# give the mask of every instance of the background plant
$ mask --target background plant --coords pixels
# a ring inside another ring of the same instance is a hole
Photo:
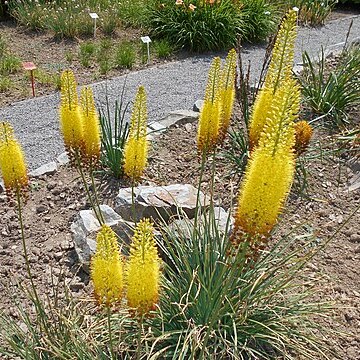
[[[153,35],[166,39],[175,46],[181,48],[186,48],[195,51],[226,49],[234,46],[243,26],[243,19],[237,5],[231,0],[225,0],[211,4],[200,0],[184,0],[184,2],[178,5],[173,0],[166,0],[164,1],[158,1],[150,14],[150,25]],[[195,10],[191,10],[190,5],[196,6]]]
[[[299,77],[302,87],[302,92],[305,98],[305,103],[317,114],[326,116],[322,119],[327,119],[338,127],[348,122],[349,118],[349,108],[360,103],[360,49],[358,46],[344,50],[339,59],[339,61],[335,68],[329,68],[327,64],[324,52],[323,51],[318,63],[313,63],[306,51],[303,55],[304,73]]]
[[[291,2],[290,6],[295,6],[299,8],[299,19],[301,23],[308,24],[312,26],[323,25],[327,17],[328,17],[338,1],[336,0],[296,0]]]
[[[136,53],[134,45],[130,42],[122,42],[116,47],[115,58],[114,63],[115,61],[115,66],[121,68],[127,68],[131,69],[133,66],[135,62],[136,58]]]
[[[121,99],[115,101],[114,105],[112,107],[107,96],[106,99],[106,108],[100,108],[99,115],[102,136],[101,140],[102,150],[101,162],[105,169],[109,169],[112,175],[116,178],[121,178],[123,175],[123,167],[122,167],[124,156],[124,149],[129,133],[129,128],[128,124],[125,120],[125,116],[130,103],[124,103],[124,99],[125,83],[120,98]]]

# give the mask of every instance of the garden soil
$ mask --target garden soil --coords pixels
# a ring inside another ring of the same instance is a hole
[[[359,360],[360,343],[360,212],[353,213],[360,205],[360,191],[348,192],[348,183],[354,172],[348,166],[352,151],[336,151],[331,154],[307,163],[308,185],[306,194],[296,191],[296,181],[272,241],[294,229],[298,237],[296,246],[303,247],[309,236],[314,236],[314,246],[330,240],[324,250],[318,253],[305,270],[307,279],[304,288],[314,285],[314,300],[335,301],[338,307],[326,318],[318,319],[324,328],[339,332],[326,337],[326,341],[336,350],[338,359]],[[42,297],[53,298],[54,285],[65,282],[78,301],[92,301],[92,286],[88,276],[78,265],[69,228],[78,211],[89,207],[80,178],[76,171],[66,166],[54,175],[31,180],[31,185],[23,209],[26,242],[29,248],[31,268],[35,278],[35,283]],[[141,184],[153,185],[163,185],[175,183],[189,183],[196,186],[199,179],[200,160],[196,149],[196,124],[189,124],[168,130],[165,134],[159,135],[153,143],[149,158],[149,164]],[[22,249],[17,212],[14,201],[1,194],[0,201],[0,311],[11,316],[22,326],[14,299],[18,299],[25,307],[29,305],[20,287],[29,286]],[[233,166],[222,157],[224,150],[220,150],[217,157],[214,197],[218,204],[233,212],[236,204],[240,178],[238,174],[232,174]],[[319,128],[315,130],[310,152],[332,150],[339,147],[336,137]],[[103,203],[111,205],[119,187],[128,186],[104,175],[97,179]],[[203,177],[202,188],[205,193],[209,193],[211,168],[210,158]],[[64,296],[64,287],[59,286],[60,298]],[[229,150],[228,139],[224,147]],[[235,118],[234,123],[241,121]]]

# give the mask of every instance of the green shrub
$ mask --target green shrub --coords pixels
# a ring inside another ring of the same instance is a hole
[[[93,57],[96,51],[96,47],[94,43],[89,41],[81,44],[80,45],[79,53],[80,61],[81,65],[85,67],[89,67],[91,58]]]
[[[165,39],[161,39],[163,40],[154,41],[153,46],[153,48],[157,57],[160,58],[168,58],[172,55],[174,51],[174,47],[172,46],[170,42]]]
[[[133,66],[135,62],[136,58],[136,54],[135,49],[132,43],[130,42],[124,42],[120,44],[119,44],[116,50],[115,57],[115,66],[121,68],[127,68],[131,69]]]
[[[231,0],[224,0],[218,3],[210,4],[200,0],[184,0],[182,4],[176,5],[175,1],[171,0],[159,1],[150,13],[150,26],[152,29],[152,34],[158,37],[163,37],[176,47],[181,48],[187,48],[193,51],[213,50],[226,49],[236,44],[238,34],[240,34],[243,27],[243,19],[239,10],[239,6]],[[191,10],[192,5],[197,8]]]
[[[303,94],[306,102],[316,114],[325,115],[325,119],[329,119],[338,126],[348,122],[348,111],[349,107],[360,103],[360,47],[355,47],[344,51],[336,68],[332,69],[328,69],[325,56],[323,51],[318,63],[314,65],[306,51],[303,55],[304,71],[299,78],[301,82]]]
[[[313,26],[325,24],[324,23],[325,20],[331,12],[338,1],[336,0],[295,0],[295,2],[291,2],[291,6],[297,6],[299,9],[299,19],[301,23],[308,24]]]
[[[13,83],[9,77],[0,75],[0,93],[6,92],[7,91],[11,89],[13,85]]]
[[[6,75],[9,74],[14,73],[19,70],[21,65],[21,61],[17,56],[10,54],[4,54],[0,59],[0,74]]]
[[[100,111],[100,121],[102,137],[101,136],[102,152],[101,161],[104,168],[109,170],[112,175],[116,178],[121,178],[123,175],[123,170],[124,148],[129,132],[129,128],[128,124],[125,120],[125,115],[129,107],[129,103],[125,104],[123,98],[124,97],[125,83],[119,101],[115,101],[113,108],[110,106],[108,97],[106,97],[106,108],[102,108]]]
[[[272,3],[267,0],[243,0],[241,4],[241,11],[243,15],[244,27],[241,33],[243,39],[249,41],[260,41],[265,40],[271,33],[275,31],[279,19],[279,15],[276,8]]]

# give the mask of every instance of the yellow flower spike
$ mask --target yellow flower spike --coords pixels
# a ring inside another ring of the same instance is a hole
[[[263,88],[259,91],[253,107],[249,124],[249,143],[251,151],[257,146],[262,132],[266,123],[267,118],[272,106],[272,99],[278,89],[279,89],[291,78],[292,70],[292,66],[294,58],[294,50],[296,34],[296,28],[297,12],[293,10],[290,10],[284,19],[280,27],[275,43],[271,60],[267,74],[265,78],[265,83]]]
[[[74,151],[81,151],[83,148],[84,136],[83,121],[81,111],[78,105],[77,87],[74,75],[71,70],[64,70],[61,76],[61,94],[60,117],[60,124],[66,149],[67,149],[70,155],[72,155]]]
[[[272,88],[274,93],[281,85],[283,81],[291,77],[294,58],[294,53],[296,34],[297,12],[294,10],[289,10],[282,22],[276,38],[268,71],[265,80],[265,88]]]
[[[124,173],[134,181],[141,177],[145,169],[147,163],[148,143],[146,138],[147,132],[147,112],[146,93],[144,87],[140,86],[137,93],[131,117],[129,136],[124,151]]]
[[[92,88],[88,87],[84,87],[81,91],[81,95],[80,100],[82,112],[84,128],[86,129],[86,136],[84,136],[84,160],[88,163],[95,164],[99,161],[100,157],[101,140],[100,131],[100,126],[98,114],[96,110]]]
[[[244,179],[241,186],[235,218],[234,234],[231,240],[238,245],[242,242],[249,241],[252,255],[255,259],[257,250],[263,246],[270,232],[274,226],[292,185],[295,168],[295,156],[293,150],[295,141],[294,122],[298,115],[300,100],[300,90],[294,79],[289,79],[276,93],[267,119],[267,123],[260,137],[259,144],[254,150],[250,161],[246,169]]]
[[[210,67],[205,95],[204,104],[200,112],[197,139],[198,148],[200,152],[208,152],[214,149],[219,140],[221,113],[221,105],[219,93],[220,83],[220,71],[221,61],[219,57],[215,57]]]
[[[294,148],[296,153],[298,156],[305,152],[310,142],[313,132],[313,130],[311,126],[308,122],[303,120],[303,121],[296,122],[294,126],[295,132],[295,144]]]
[[[14,136],[14,131],[10,124],[6,122],[0,122],[0,170],[4,183],[5,188],[9,196],[10,196],[19,191],[26,190],[28,183],[28,179],[26,166],[22,150],[18,142]]]
[[[224,67],[221,73],[221,87],[220,91],[221,111],[220,134],[220,142],[223,142],[224,139],[229,126],[234,104],[235,98],[235,87],[236,67],[237,55],[235,49],[230,50],[226,59]]]
[[[95,255],[91,258],[91,278],[93,282],[95,297],[99,304],[104,304],[107,306],[118,304],[121,302],[123,289],[123,264],[121,258],[119,246],[117,241],[117,237],[113,230],[108,225],[103,225],[97,236],[97,242]]]
[[[235,219],[235,227],[234,234],[239,229],[252,237],[260,235],[267,237],[275,224],[283,205],[290,190],[293,179],[295,166],[294,154],[286,148],[279,148],[273,157],[271,150],[270,152],[268,148],[257,147],[254,151],[253,155],[248,166],[243,183],[241,187]]]
[[[160,267],[160,263],[154,237],[154,229],[149,219],[142,219],[135,229],[130,250],[130,255],[128,260],[126,273],[127,285],[127,296],[128,306],[140,315],[144,315],[155,308],[159,295]]]

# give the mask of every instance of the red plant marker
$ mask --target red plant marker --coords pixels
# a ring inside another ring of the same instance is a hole
[[[36,69],[36,65],[32,62],[24,62],[22,63],[24,70],[30,71],[31,82],[32,90],[33,97],[35,97],[35,92],[34,75],[34,70]]]

